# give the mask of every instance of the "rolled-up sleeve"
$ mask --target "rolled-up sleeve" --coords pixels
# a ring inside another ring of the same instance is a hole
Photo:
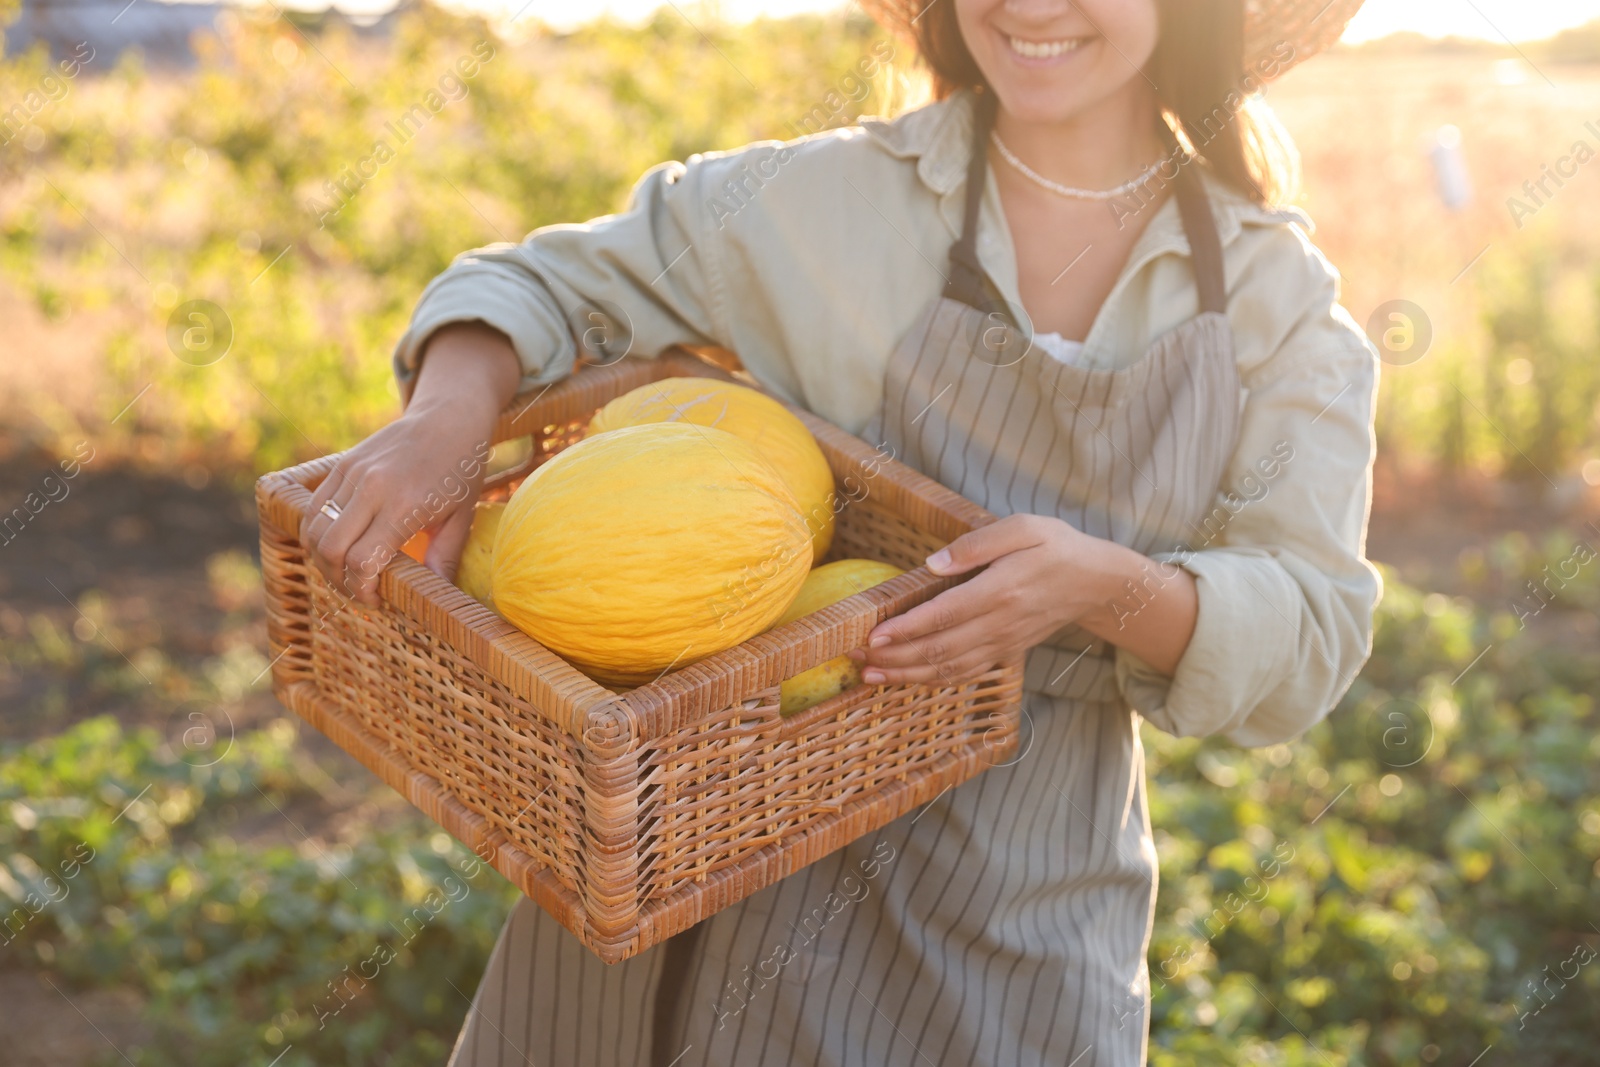
[[[1270,355],[1242,377],[1247,390],[1237,447],[1218,498],[1219,515],[1232,516],[1210,540],[1155,557],[1182,566],[1197,579],[1198,617],[1192,639],[1170,678],[1122,648],[1115,653],[1118,684],[1131,705],[1159,728],[1180,736],[1222,735],[1240,745],[1259,746],[1293,739],[1324,717],[1340,700],[1371,652],[1372,613],[1382,592],[1381,577],[1364,556],[1374,452],[1373,412],[1378,373],[1376,353],[1337,301],[1336,279],[1317,256],[1309,287]]]
[[[522,389],[562,378],[572,370],[581,336],[585,350],[609,361],[627,355],[651,357],[673,345],[724,345],[723,290],[713,216],[717,183],[753,159],[779,150],[770,142],[733,152],[702,155],[653,167],[634,186],[625,211],[580,224],[552,225],[538,229],[518,244],[498,243],[463,253],[426,287],[393,354],[394,369],[404,395],[408,395],[427,339],[440,327],[455,322],[480,321],[508,335],[523,367]]]

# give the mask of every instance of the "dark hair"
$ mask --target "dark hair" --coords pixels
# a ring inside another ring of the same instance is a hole
[[[1286,44],[1247,67],[1244,51],[1243,0],[1156,0],[1161,26],[1159,42],[1143,74],[1154,84],[1164,120],[1184,147],[1198,154],[1213,174],[1259,204],[1278,203],[1293,196],[1298,180],[1298,158],[1290,138],[1255,91],[1294,60],[1293,46]],[[962,37],[953,0],[927,4],[915,21],[899,18],[893,0],[869,1],[867,5],[890,27],[910,35],[932,76],[935,99],[943,99],[957,91],[986,84]]]

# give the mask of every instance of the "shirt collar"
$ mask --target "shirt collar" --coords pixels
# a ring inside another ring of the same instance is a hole
[[[939,197],[938,209],[953,242],[960,234],[973,117],[972,94],[963,90],[947,98],[907,112],[892,121],[864,118],[860,124],[895,157],[915,159],[918,178]],[[1159,207],[1136,242],[1085,340],[1091,354],[1123,334],[1121,297],[1144,270],[1167,254],[1188,258],[1192,251],[1174,198],[1170,196]],[[1014,249],[991,169],[980,208],[976,251],[982,266],[1013,313],[1026,318],[1019,292]],[[1296,209],[1265,209],[1202,170],[1221,244],[1225,251],[1247,226],[1297,224],[1311,232],[1311,220]]]
[[[961,216],[959,195],[965,184],[973,117],[973,93],[963,89],[942,100],[907,111],[895,119],[863,118],[860,125],[892,154],[900,158],[917,158],[917,175],[928,188],[941,197],[941,209],[954,239],[959,233]],[[1272,209],[1258,205],[1208,173],[1202,171],[1223,246],[1229,245],[1245,225],[1298,224],[1309,233],[1315,228],[1307,215],[1292,207]],[[1152,219],[1132,251],[1128,265],[1131,269],[1164,252],[1188,256],[1191,250],[1174,200],[1170,196]],[[995,221],[986,210],[980,218],[980,233]],[[1003,235],[1008,249],[1010,235]]]

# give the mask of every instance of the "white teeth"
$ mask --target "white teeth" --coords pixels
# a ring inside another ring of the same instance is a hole
[[[1019,54],[1028,57],[1053,57],[1077,49],[1081,43],[1081,39],[1074,38],[1052,41],[1035,42],[1008,36],[1010,47]]]

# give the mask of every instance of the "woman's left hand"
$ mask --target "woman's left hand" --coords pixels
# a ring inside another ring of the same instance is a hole
[[[1124,546],[1083,533],[1060,519],[1017,513],[961,536],[925,561],[929,571],[942,576],[955,575],[988,565],[982,573],[873,629],[866,648],[847,653],[862,666],[866,684],[953,684],[970,679],[1042,642],[1062,627],[1093,613],[1110,613],[1110,601],[1119,594],[1130,554],[1143,560]]]

